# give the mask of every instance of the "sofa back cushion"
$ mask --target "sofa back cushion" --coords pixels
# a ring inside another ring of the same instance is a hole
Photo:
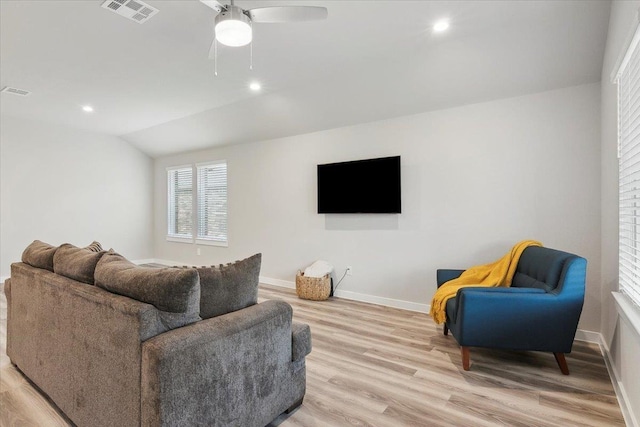
[[[98,263],[95,273],[96,285],[111,292],[129,297],[155,306],[161,313],[161,318],[166,327],[171,329],[183,326],[200,320],[199,314],[200,302],[200,284],[198,274],[195,269],[164,268],[154,268],[138,266],[117,253],[109,251]]]
[[[257,303],[258,286],[261,263],[261,254],[259,253],[245,259],[224,265],[205,267],[196,268],[200,277],[201,290],[200,309],[200,316],[204,319],[213,317],[242,309]]]
[[[512,287],[524,287],[544,289],[547,292],[554,290],[558,287],[561,275],[565,262],[575,255],[553,249],[533,246],[525,249],[518,263],[512,283]]]
[[[54,272],[54,255],[58,248],[38,240],[34,240],[23,252],[21,258],[23,262],[33,267],[45,269]]]
[[[89,246],[92,248],[80,248],[68,243],[61,245],[55,253],[53,260],[53,271],[57,274],[88,284],[94,284],[94,273],[98,262],[106,252],[100,251],[96,252],[93,246],[98,242],[94,242]]]

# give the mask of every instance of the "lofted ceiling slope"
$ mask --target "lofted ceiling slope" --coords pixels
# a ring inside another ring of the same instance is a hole
[[[144,24],[137,24],[100,8],[101,0],[55,1],[0,1],[0,6],[0,85],[30,90],[32,95],[22,98],[3,93],[0,98],[0,111],[4,114],[58,123],[93,131],[118,135],[154,157],[220,145],[270,139],[443,108],[599,81],[607,31],[610,3],[605,1],[348,1],[237,1],[244,8],[278,5],[315,5],[328,7],[330,17],[326,21],[289,24],[254,24],[253,70],[249,70],[250,48],[219,47],[218,76],[214,76],[214,61],[207,58],[213,34],[213,11],[195,0],[147,2],[161,11]],[[443,17],[452,22],[449,31],[435,35],[430,27]],[[261,82],[262,92],[254,93],[247,88],[251,81]],[[96,111],[86,115],[80,107],[90,103]]]

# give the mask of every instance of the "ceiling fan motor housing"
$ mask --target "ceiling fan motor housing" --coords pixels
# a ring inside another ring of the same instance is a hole
[[[244,10],[234,5],[228,5],[225,10],[218,14],[215,19],[215,32],[217,41],[225,45],[235,47],[247,45],[252,39],[252,33],[251,20]]]

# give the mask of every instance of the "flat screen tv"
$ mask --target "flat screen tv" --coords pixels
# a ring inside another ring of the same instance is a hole
[[[317,165],[317,193],[318,213],[323,214],[377,213],[379,214],[401,213],[401,189],[400,156],[390,157]]]

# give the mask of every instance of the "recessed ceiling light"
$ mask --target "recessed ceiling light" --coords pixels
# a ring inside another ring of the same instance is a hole
[[[449,23],[449,22],[445,20],[441,20],[434,24],[433,29],[434,32],[442,32],[448,29],[450,24]]]
[[[82,110],[85,112],[90,113],[94,111],[94,109],[93,107],[89,105],[84,105],[86,106],[82,106]]]
[[[261,85],[260,84],[256,82],[252,82],[249,86],[249,88],[253,91],[259,91],[261,89]]]

